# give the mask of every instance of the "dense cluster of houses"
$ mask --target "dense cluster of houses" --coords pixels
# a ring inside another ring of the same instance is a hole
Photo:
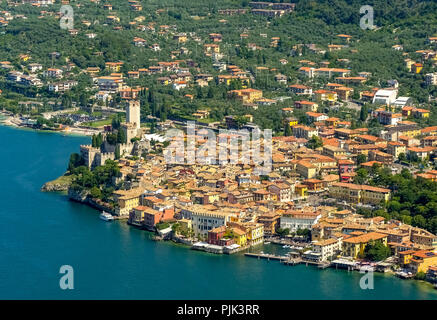
[[[263,243],[265,238],[275,236],[283,230],[287,230],[294,235],[305,229],[311,231],[311,242],[302,257],[308,261],[323,262],[340,256],[350,259],[361,259],[368,244],[378,242],[389,247],[401,266],[416,272],[427,272],[437,265],[437,256],[433,256],[437,243],[437,237],[429,232],[394,220],[387,221],[382,217],[366,218],[354,212],[354,206],[360,204],[376,206],[391,199],[391,191],[387,189],[350,183],[357,167],[355,150],[327,145],[315,151],[305,147],[307,139],[292,137],[274,137],[272,148],[272,172],[261,176],[255,173],[253,163],[220,165],[204,164],[169,164],[162,154],[150,154],[143,160],[122,159],[118,161],[122,175],[117,181],[130,180],[129,188],[115,191],[113,197],[115,203],[114,214],[127,218],[131,225],[164,233],[171,233],[178,238],[193,244],[199,249],[217,253],[230,253]],[[324,205],[319,205],[309,200],[324,194],[353,206],[347,209]],[[371,136],[348,129],[343,134],[355,134],[349,143],[356,141],[355,146],[377,145],[384,140],[373,141]],[[196,135],[196,144],[199,148],[205,141],[202,135]],[[365,167],[371,167],[379,161],[374,160],[360,164]],[[396,143],[391,148],[404,147],[401,143]],[[434,180],[437,174],[430,172]],[[341,141],[334,137],[334,141]]]

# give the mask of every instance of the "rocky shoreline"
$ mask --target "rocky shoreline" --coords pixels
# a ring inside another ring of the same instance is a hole
[[[40,190],[43,192],[67,192],[72,182],[73,176],[64,174],[56,179],[45,183],[41,188]]]

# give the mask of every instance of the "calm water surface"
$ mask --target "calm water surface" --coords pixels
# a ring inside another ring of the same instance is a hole
[[[375,274],[375,290],[361,290],[359,285],[360,273],[329,269],[319,270],[313,267],[298,266],[292,267],[282,265],[277,262],[260,261],[240,255],[214,255],[189,250],[184,247],[164,242],[155,242],[149,239],[149,233],[129,227],[123,222],[106,223],[98,218],[98,212],[83,205],[69,201],[64,195],[39,192],[43,182],[56,178],[64,172],[70,152],[78,152],[80,144],[89,142],[89,138],[21,130],[0,126],[0,193],[1,197],[0,216],[0,299],[437,299],[437,291],[427,284],[415,281],[405,281],[389,275]],[[74,269],[74,290],[60,290],[59,285],[59,268],[63,265],[71,265]],[[270,244],[260,250],[281,250]]]

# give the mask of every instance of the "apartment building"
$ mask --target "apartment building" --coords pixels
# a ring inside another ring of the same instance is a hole
[[[381,203],[381,201],[388,202],[390,198],[391,193],[389,189],[382,188],[365,185],[360,185],[349,183],[345,183],[339,182],[333,184],[329,191],[330,196],[339,199],[341,199],[353,204],[357,204],[361,203],[366,204],[373,204],[375,205]]]
[[[295,232],[300,229],[307,229],[311,230],[313,225],[317,224],[322,215],[317,211],[310,211],[300,210],[302,211],[294,210],[289,210],[281,216],[280,221],[280,225],[281,229],[288,229],[292,232]]]

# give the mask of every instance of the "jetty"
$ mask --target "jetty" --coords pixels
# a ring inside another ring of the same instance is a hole
[[[356,262],[344,259],[336,259],[338,260],[334,260],[331,262],[332,266],[336,268],[336,269],[340,268],[341,269],[346,269],[349,271],[356,270],[357,268],[357,264]]]
[[[245,253],[245,256],[261,259],[273,260],[282,261],[290,259],[286,256],[283,256],[271,254],[263,253]]]
[[[287,257],[287,260],[281,262],[284,264],[290,266],[294,266],[299,264],[302,263],[302,259],[300,258],[295,258]]]

